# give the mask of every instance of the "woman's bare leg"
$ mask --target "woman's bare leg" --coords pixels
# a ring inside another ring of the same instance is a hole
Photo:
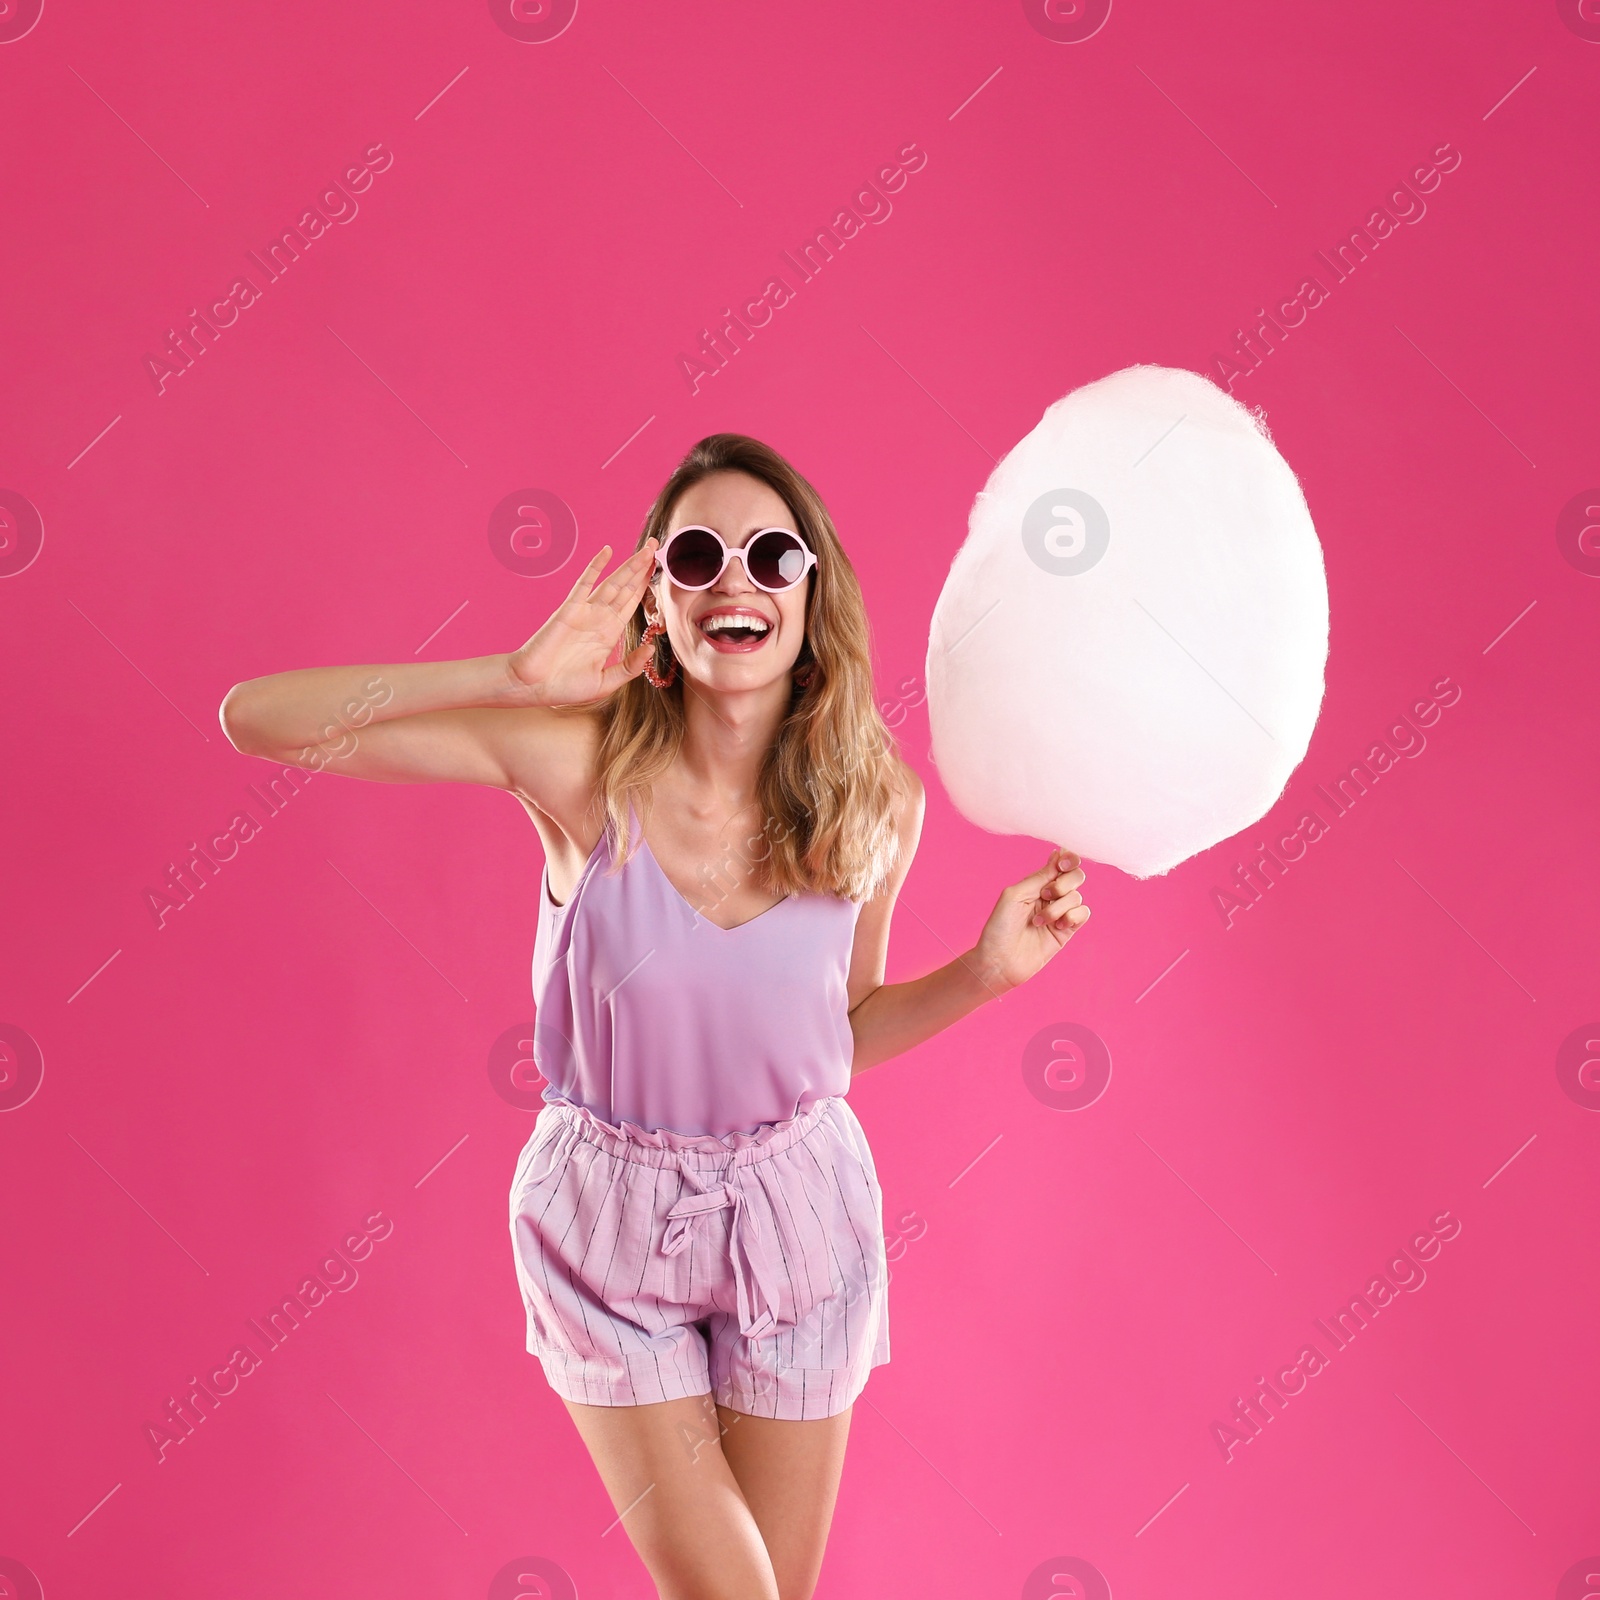
[[[780,1588],[758,1524],[724,1453],[717,1411],[709,1395],[660,1403],[609,1407],[565,1402],[597,1468],[620,1519],[610,1538],[625,1531],[651,1574],[662,1600],[789,1600],[790,1590]],[[731,1431],[736,1432],[756,1419],[744,1418]]]
[[[750,1416],[718,1406],[723,1454],[759,1529],[776,1577],[779,1600],[810,1600],[820,1572],[842,1471],[851,1413],[850,1409],[830,1418],[801,1422]]]

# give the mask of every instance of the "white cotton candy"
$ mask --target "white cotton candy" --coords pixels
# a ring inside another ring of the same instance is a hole
[[[1141,878],[1160,873],[1254,823],[1272,806],[1306,751],[1322,700],[1328,637],[1328,597],[1321,548],[1296,477],[1251,413],[1207,379],[1186,370],[1137,365],[1076,390],[1050,406],[1037,426],[998,464],[978,498],[933,616],[926,666],[933,762],[957,810],[980,828],[1048,840]]]

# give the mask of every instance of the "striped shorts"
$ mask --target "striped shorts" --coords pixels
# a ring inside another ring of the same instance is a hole
[[[551,1387],[566,1400],[609,1407],[711,1395],[717,1403],[748,1415],[801,1421],[834,1415],[853,1404],[873,1367],[888,1361],[887,1280],[881,1192],[863,1129],[842,1096],[820,1099],[792,1118],[721,1138],[615,1126],[568,1102],[547,1103],[520,1155],[510,1197],[510,1223],[530,1352],[538,1356]]]

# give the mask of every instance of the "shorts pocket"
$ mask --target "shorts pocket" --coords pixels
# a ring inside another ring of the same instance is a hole
[[[848,1368],[858,1360],[861,1345],[875,1343],[888,1275],[881,1216],[881,1199],[873,1173],[854,1153],[833,1144],[834,1160],[822,1157],[820,1174],[812,1173],[806,1188],[815,1225],[804,1230],[804,1263],[792,1263],[790,1277],[796,1288],[793,1326],[783,1335],[785,1365],[804,1370]]]
[[[514,1211],[522,1200],[558,1175],[568,1142],[562,1136],[565,1130],[562,1124],[552,1120],[536,1127],[519,1154],[511,1189],[511,1203]]]
[[[560,1187],[570,1165],[566,1142],[558,1137],[539,1138],[537,1132],[522,1153],[510,1195],[510,1226],[516,1271],[526,1319],[526,1346],[530,1353],[541,1355],[565,1352],[560,1334],[561,1318],[551,1296],[559,1292],[567,1270],[555,1241],[563,1230]]]
[[[526,1329],[525,1345],[528,1353],[540,1356],[569,1353],[551,1331],[555,1321],[554,1309],[540,1288],[530,1284],[525,1286],[523,1295]]]

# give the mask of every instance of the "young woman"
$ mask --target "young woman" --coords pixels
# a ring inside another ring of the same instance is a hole
[[[884,984],[891,911],[918,844],[925,797],[915,773],[897,756],[873,700],[868,625],[857,580],[817,491],[776,452],[745,435],[715,434],[693,447],[655,499],[633,554],[604,579],[605,545],[534,637],[513,653],[451,662],[295,670],[236,685],[220,715],[240,751],[379,781],[463,781],[503,788],[525,807],[546,853],[535,949],[535,1059],[549,1086],[512,1184],[511,1224],[530,1349],[574,1419],[622,1522],[664,1598],[802,1600],[813,1593],[831,1520],[853,1402],[888,1348],[881,1196],[867,1141],[845,1098],[853,1075],[911,1048],[1035,974],[1087,919],[1079,858],[1058,848],[1039,871],[1002,892],[973,949],[916,981]],[[355,739],[329,716],[374,694],[374,678],[389,692]]]

